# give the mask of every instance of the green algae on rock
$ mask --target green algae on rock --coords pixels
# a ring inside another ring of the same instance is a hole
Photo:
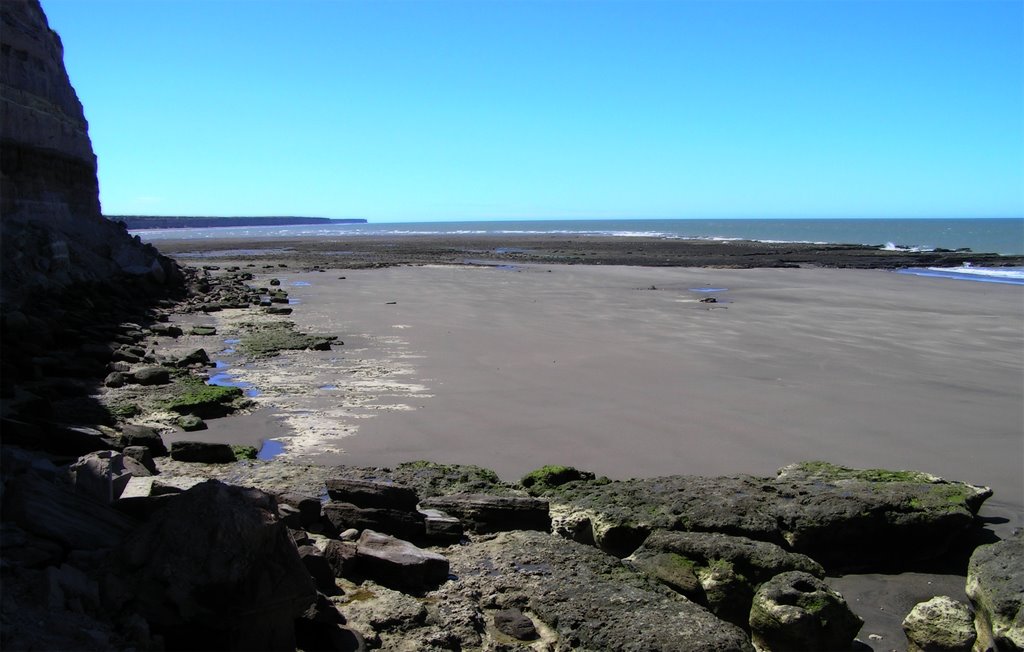
[[[295,330],[295,324],[290,321],[274,321],[270,322],[246,322],[240,325],[242,333],[238,347],[241,352],[252,357],[273,357],[282,351],[291,350],[314,350],[321,351],[330,350],[333,344],[341,344],[336,336],[310,335]]]

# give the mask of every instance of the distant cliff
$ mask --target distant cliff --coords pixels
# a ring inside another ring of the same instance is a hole
[[[127,234],[123,226],[101,218],[95,155],[92,149],[83,108],[64,68],[62,44],[57,34],[51,30],[38,0],[1,0],[0,5],[0,241],[3,245],[0,254],[0,300],[9,308],[41,292],[56,292],[77,283],[109,282],[126,276],[162,282],[177,273],[173,262]]]
[[[125,224],[127,228],[133,230],[144,229],[193,228],[220,227],[270,226],[327,224],[359,224],[366,223],[366,219],[335,219],[319,217],[286,216],[252,217],[239,216],[223,217],[187,216],[147,216],[126,215],[122,216],[107,216],[107,219]]]

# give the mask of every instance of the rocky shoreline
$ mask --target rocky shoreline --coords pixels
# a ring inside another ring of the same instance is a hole
[[[309,268],[359,268],[401,265],[443,264],[563,264],[747,268],[814,267],[877,269],[936,266],[957,267],[965,263],[981,266],[1023,265],[1024,256],[1005,256],[980,252],[940,250],[925,252],[886,250],[879,246],[856,245],[683,240],[648,237],[529,235],[476,236],[466,235],[409,235],[398,237],[371,236],[302,238],[187,240],[160,240],[161,251],[178,259],[196,263],[227,259],[257,264],[272,260]]]
[[[567,467],[545,467],[512,484],[479,467],[412,462],[393,468],[330,467],[250,459],[257,451],[215,444],[164,443],[160,434],[184,427],[183,419],[219,418],[247,407],[240,391],[204,391],[211,366],[205,349],[182,348],[178,340],[195,340],[170,318],[236,309],[250,315],[250,355],[271,354],[277,349],[342,345],[286,328],[266,338],[266,325],[282,320],[279,286],[257,287],[245,267],[184,270],[185,294],[128,314],[128,302],[112,302],[109,314],[99,308],[96,295],[75,294],[88,311],[65,301],[68,330],[88,334],[68,343],[65,332],[39,328],[39,315],[6,316],[5,329],[18,337],[17,354],[5,346],[3,481],[3,649],[133,649],[658,650],[900,649],[900,642],[855,639],[863,621],[825,581],[826,573],[937,569],[966,575],[971,605],[947,597],[918,607],[906,620],[911,649],[935,649],[936,639],[960,641],[942,649],[1019,649],[1023,541],[1019,534],[997,543],[976,516],[990,490],[913,471],[854,470],[814,461],[788,466],[775,477],[669,477],[614,481]],[[73,316],[91,319],[93,332],[74,323]],[[36,328],[11,332],[21,322]]]
[[[284,350],[341,347],[340,333],[303,334],[287,318],[294,309],[279,284],[258,284],[253,270],[288,264],[315,269],[425,264],[568,263],[750,267],[807,266],[895,268],[909,265],[1020,264],[1020,259],[962,252],[887,252],[868,247],[634,240],[541,238],[363,239],[351,242],[167,243],[163,251],[200,264],[186,269],[101,216],[94,156],[82,108],[63,66],[63,48],[37,0],[0,2],[3,82],[0,322],[0,648],[7,650],[855,650],[903,648],[902,641],[872,633],[858,639],[863,619],[833,587],[836,572],[930,569],[965,577],[969,604],[944,595],[917,605],[904,621],[910,650],[1018,650],[1024,647],[1024,542],[1019,531],[998,541],[978,514],[991,490],[914,471],[857,470],[814,461],[787,466],[774,476],[676,476],[615,481],[569,467],[542,467],[513,483],[484,468],[413,461],[392,467],[332,467],[258,458],[258,449],[202,441],[203,423],[246,412],[250,401],[241,388],[210,385],[210,340],[220,345],[211,314],[230,314],[239,349],[255,359]],[[241,261],[223,269],[210,263],[220,255]]]

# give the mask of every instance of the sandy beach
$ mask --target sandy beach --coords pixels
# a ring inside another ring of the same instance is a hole
[[[182,264],[250,267],[257,287],[277,278],[292,300],[292,321],[304,332],[337,335],[345,343],[329,351],[288,352],[259,362],[219,354],[232,377],[257,389],[256,412],[209,422],[209,430],[166,437],[282,447],[281,458],[322,464],[391,465],[418,459],[482,465],[511,481],[544,464],[567,464],[615,478],[669,475],[772,475],[785,464],[814,459],[860,468],[912,469],[994,488],[980,515],[993,535],[1004,536],[1024,524],[1024,307],[1021,287],[915,276],[880,270],[818,268],[754,269],[541,264],[479,259],[478,264],[397,265],[380,268],[332,268],[296,249],[241,256],[236,242],[227,251],[177,255]],[[870,634],[873,649],[905,649],[900,622],[914,604],[940,593],[964,599],[962,574],[904,573],[897,575],[849,575],[829,579],[865,620],[861,641]],[[215,325],[226,340],[249,311],[224,311],[190,318]]]
[[[794,269],[715,269],[524,265],[508,267],[429,265],[335,272],[272,270],[297,304],[291,319],[306,332],[335,334],[347,343],[331,352],[292,353],[231,371],[263,392],[256,401],[276,410],[272,430],[295,437],[285,452],[330,463],[393,464],[414,459],[481,464],[510,479],[547,463],[571,464],[615,478],[677,474],[768,474],[795,460],[820,459],[851,466],[918,469],[995,488],[991,509],[1002,505],[1019,520],[1022,502],[1024,310],[1020,287],[924,278],[876,270]],[[234,418],[223,423],[229,438]]]

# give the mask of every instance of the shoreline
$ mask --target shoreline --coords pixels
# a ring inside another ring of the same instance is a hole
[[[246,263],[275,258],[298,266],[351,269],[400,265],[488,263],[521,264],[614,265],[648,267],[744,268],[807,267],[878,269],[936,266],[957,267],[966,262],[978,265],[1024,265],[1024,256],[938,250],[929,252],[890,250],[860,245],[761,242],[737,240],[688,240],[651,237],[581,236],[561,234],[527,235],[467,235],[405,235],[397,236],[361,235],[349,237],[329,236],[318,238],[275,237],[271,238],[162,239],[154,242],[162,252],[173,257],[204,260],[230,259]]]

